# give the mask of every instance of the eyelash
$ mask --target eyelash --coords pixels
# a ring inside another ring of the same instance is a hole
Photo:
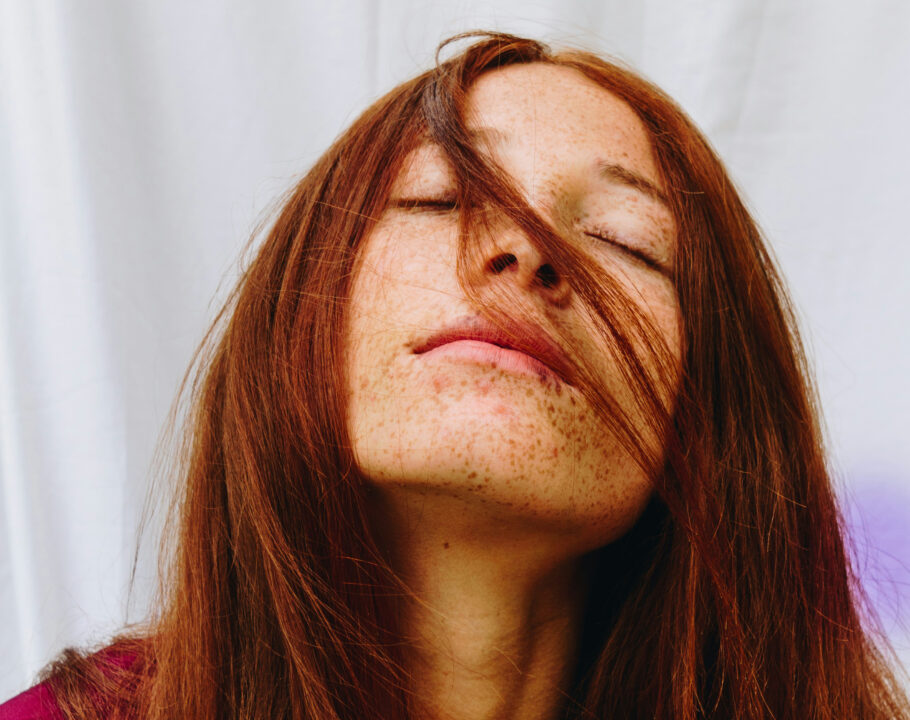
[[[404,198],[392,201],[390,205],[395,208],[406,210],[424,210],[432,212],[449,212],[455,210],[457,206],[455,198],[447,198]]]
[[[660,272],[666,272],[665,268],[653,257],[644,252],[630,246],[622,242],[615,234],[608,230],[601,228],[583,232],[587,236],[602,241],[629,255],[638,260],[650,268]]]

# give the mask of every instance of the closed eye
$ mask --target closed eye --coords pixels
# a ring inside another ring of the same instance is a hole
[[[398,209],[413,211],[449,212],[455,210],[457,206],[456,201],[454,197],[442,197],[438,198],[400,198],[394,199],[389,202],[389,207]]]
[[[599,229],[595,231],[585,231],[584,234],[589,237],[602,241],[638,260],[649,268],[665,274],[669,274],[667,270],[657,259],[646,253],[625,243],[619,239],[611,232]]]

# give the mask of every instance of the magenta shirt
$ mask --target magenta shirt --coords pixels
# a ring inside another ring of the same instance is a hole
[[[64,716],[57,703],[49,681],[45,681],[38,684],[0,705],[0,720],[64,720]],[[115,646],[111,646],[100,651],[94,655],[93,659],[104,667],[116,666],[122,668],[130,666],[140,658],[134,652],[125,652]],[[102,702],[100,698],[93,695],[93,699]]]
[[[29,689],[15,697],[0,705],[0,720],[63,720],[63,716],[46,681]]]

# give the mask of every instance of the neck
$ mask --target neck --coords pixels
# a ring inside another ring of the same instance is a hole
[[[587,586],[583,563],[576,557],[559,557],[553,551],[562,545],[537,528],[532,530],[501,522],[483,522],[476,509],[452,498],[415,499],[406,497],[384,498],[384,527],[396,530],[380,532],[398,573],[414,593],[405,603],[402,628],[412,648],[409,660],[419,717],[437,720],[550,720],[561,715],[574,672]]]

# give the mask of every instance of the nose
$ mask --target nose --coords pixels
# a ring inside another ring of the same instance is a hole
[[[522,290],[539,295],[549,303],[557,307],[563,307],[568,303],[571,289],[567,280],[528,239],[516,231],[507,238],[501,239],[483,253],[484,279],[486,283],[494,283],[498,281],[509,281]]]

